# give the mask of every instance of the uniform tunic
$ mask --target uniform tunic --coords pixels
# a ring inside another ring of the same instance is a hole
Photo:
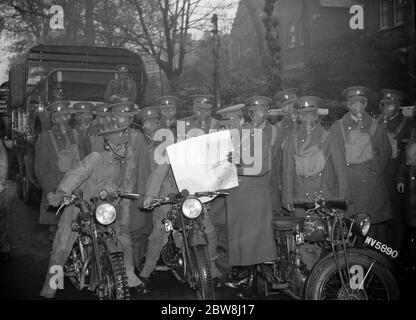
[[[415,127],[415,123],[410,119],[406,119],[401,112],[396,116],[383,124],[391,138],[392,149],[396,149],[397,151],[389,160],[385,170],[385,177],[392,203],[395,220],[400,220],[400,214],[403,209],[403,195],[399,194],[396,187],[398,183],[404,183],[403,171],[405,166],[405,161],[404,144],[401,142],[405,139],[409,139],[413,128]]]
[[[270,176],[270,186],[272,201],[274,215],[281,215],[282,207],[282,174],[283,168],[282,164],[283,158],[283,148],[286,141],[297,132],[299,126],[297,122],[286,116],[284,116],[280,122],[276,123],[277,131],[277,150],[273,159],[273,163],[272,170]]]
[[[104,96],[105,102],[116,102],[111,100],[111,95],[117,95],[120,99],[124,98],[131,102],[135,102],[137,98],[137,92],[136,83],[132,80],[128,78],[123,79],[115,79],[110,81],[107,86],[106,91]]]
[[[86,156],[92,152],[92,141],[100,131],[98,125],[90,125],[88,128],[84,129],[80,127],[77,127],[76,130],[78,134],[79,139],[80,153],[80,158],[81,160]],[[93,150],[97,152],[99,151],[97,150]],[[104,150],[100,150],[101,152]]]
[[[342,156],[341,147],[319,123],[308,136],[305,129],[302,125],[297,133],[288,139],[284,146],[283,155],[283,172],[282,199],[283,205],[292,204],[296,201],[315,200],[317,196],[327,198],[336,197],[347,198],[347,176],[346,167]],[[295,169],[298,161],[298,166],[302,166],[302,158],[304,160],[303,164],[309,168],[301,168]],[[297,215],[304,215],[304,210],[296,210]],[[311,175],[304,174],[298,170],[306,171],[310,171]]]
[[[373,121],[377,121],[365,112],[363,115],[361,125],[352,118],[351,112],[348,112],[344,117],[333,124],[330,130],[330,134],[334,136],[335,142],[341,146],[341,152],[344,162],[347,167],[348,191],[350,198],[353,202],[349,208],[347,214],[350,215],[360,212],[365,212],[371,215],[371,223],[380,223],[392,219],[391,207],[387,187],[385,183],[383,173],[390,158],[391,158],[392,152],[385,128],[381,125],[373,126],[376,129],[373,135],[371,131]],[[359,164],[355,164],[347,163],[346,152],[346,141],[355,130],[360,133],[368,135],[371,147],[371,152],[372,158]],[[342,133],[342,127],[344,131],[344,136]]]
[[[53,126],[50,132],[43,133],[37,138],[35,149],[35,175],[42,189],[42,197],[40,207],[39,224],[56,225],[59,220],[59,216],[56,215],[56,210],[47,206],[46,195],[50,192],[54,192],[65,173],[59,170],[57,154],[50,133],[51,132],[59,152],[66,148],[66,140],[64,134],[57,126]],[[77,139],[73,131],[69,127],[66,134],[69,140],[70,144],[77,144]]]
[[[229,264],[233,266],[247,266],[275,260],[276,256],[275,245],[273,235],[272,224],[273,214],[269,188],[270,186],[270,154],[271,150],[270,145],[272,132],[271,125],[265,122],[261,125],[262,141],[261,170],[258,174],[247,176],[242,168],[249,168],[250,165],[243,164],[239,171],[239,186],[229,190],[230,194],[227,198],[228,233],[229,255]],[[251,145],[253,145],[253,139],[251,136]]]

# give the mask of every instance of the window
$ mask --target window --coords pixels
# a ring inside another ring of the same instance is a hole
[[[379,0],[380,25],[380,29],[384,29],[389,28],[396,26],[402,25],[404,20],[404,12],[405,0]]]
[[[305,45],[304,44],[304,28],[302,20],[299,20],[298,23],[298,27],[297,25],[298,31],[298,40],[299,46]]]
[[[288,47],[291,48],[295,47],[296,43],[296,31],[295,24],[292,22],[291,21],[288,25]]]

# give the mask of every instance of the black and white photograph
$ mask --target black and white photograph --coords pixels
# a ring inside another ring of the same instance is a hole
[[[416,301],[416,285],[416,2],[412,0],[0,0],[0,301],[113,300],[146,300],[129,305],[147,308],[154,319],[193,318],[259,318],[259,312],[289,304],[293,310],[312,300]]]

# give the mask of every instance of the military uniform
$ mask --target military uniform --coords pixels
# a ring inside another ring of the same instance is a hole
[[[270,178],[271,162],[276,145],[272,143],[273,130],[272,126],[266,120],[255,129],[261,129],[262,139],[262,146],[261,163],[254,163],[255,166],[261,168],[260,172],[250,172],[248,169],[254,166],[242,163],[238,169],[239,179],[239,186],[230,190],[230,194],[227,198],[228,235],[229,253],[229,264],[233,266],[250,266],[269,261],[273,261],[276,257],[275,244],[273,238],[272,221],[273,215],[270,190]],[[249,100],[249,108],[254,109],[260,108],[267,110],[270,103],[270,99],[263,97],[254,97]],[[252,150],[260,147],[254,145],[253,132],[251,130],[250,141],[242,143],[242,152],[244,152],[244,148],[248,148],[249,142]],[[249,124],[242,129],[248,129],[253,130]]]
[[[35,174],[42,190],[42,197],[40,207],[40,214],[39,223],[49,225],[57,225],[59,218],[55,213],[53,208],[48,208],[46,197],[48,193],[55,190],[66,172],[76,166],[80,160],[80,150],[78,144],[79,140],[76,131],[69,128],[63,133],[57,126],[53,125],[49,131],[40,135],[36,141],[35,152]],[[74,111],[68,108],[69,103],[59,102],[55,102],[48,107],[52,115],[55,112],[71,113]]]
[[[385,126],[392,150],[392,156],[389,161],[384,172],[392,206],[394,219],[391,225],[392,231],[396,236],[394,237],[392,247],[399,250],[402,246],[405,232],[405,226],[402,219],[405,207],[405,195],[398,192],[397,187],[398,183],[405,183],[405,153],[403,141],[408,140],[415,125],[414,121],[405,117],[400,110],[387,120],[384,116],[380,117],[380,123]],[[391,89],[385,89],[383,92],[384,96],[380,103],[381,110],[384,115],[384,103],[389,107],[400,107],[404,99],[404,93]]]
[[[195,114],[187,119],[187,122],[189,122],[189,126],[187,126],[187,133],[193,129],[199,129],[203,130],[206,135],[212,130],[217,130],[221,127],[218,121],[210,115],[206,121],[200,122],[197,118]],[[211,111],[213,106],[213,95],[194,95],[190,97],[193,99],[193,108],[194,114],[201,111]]]
[[[80,162],[78,166],[72,170],[68,171],[57,187],[56,190],[64,194],[72,194],[73,191],[78,188],[83,192],[84,199],[89,199],[97,194],[101,189],[114,190],[125,188],[124,173],[126,169],[125,164],[122,160],[118,161],[113,158],[107,150],[100,154],[95,152],[90,154]],[[55,292],[49,285],[51,277],[54,273],[49,273],[50,267],[54,265],[58,265],[63,266],[70,253],[78,233],[71,231],[71,222],[77,217],[77,209],[73,206],[69,206],[64,211],[61,218],[58,231],[54,240],[48,271],[41,295],[49,298],[54,296]],[[128,286],[133,287],[140,285],[140,281],[134,273],[132,252],[129,237],[124,227],[128,218],[122,210],[118,210],[118,214],[115,228],[117,233],[118,239],[123,246],[124,258],[124,263],[128,280]],[[123,129],[116,129],[111,131],[101,132],[105,140],[109,140],[116,145],[128,142],[128,136]]]
[[[329,198],[333,197],[348,198],[347,189],[347,175],[345,163],[342,156],[341,145],[337,143],[321,125],[317,119],[315,126],[309,133],[304,126],[300,127],[295,134],[288,139],[284,146],[283,153],[283,167],[282,202],[285,207],[289,204],[293,205],[295,201],[313,201],[318,197]],[[303,97],[298,99],[299,113],[312,112],[318,112],[318,106],[320,99],[316,97]],[[295,212],[297,216],[304,216],[306,211],[297,207]]]
[[[158,98],[157,99],[157,105],[158,105],[160,109],[161,115],[160,121],[161,121],[160,127],[170,129],[174,131],[174,135],[176,135],[176,119],[177,107],[179,100],[176,96],[162,96]]]
[[[155,268],[161,252],[168,239],[168,235],[163,224],[160,222],[167,216],[170,206],[164,205],[154,209],[153,214],[153,230],[149,238],[146,254],[146,260],[142,270],[141,271],[140,276],[144,278],[148,278]],[[169,164],[161,164],[163,165],[158,165],[149,178],[146,190],[146,198],[149,197],[158,198],[156,197],[166,196],[171,193],[177,193],[178,191],[171,167]],[[214,263],[216,256],[217,238],[214,227],[207,213],[204,218],[204,229],[208,239],[208,249],[211,262],[211,269],[213,277],[219,276],[217,269]]]
[[[133,244],[135,265],[139,270],[146,251],[148,238],[152,231],[152,213],[144,210],[139,210],[139,214],[131,214],[131,221],[130,230]],[[146,176],[146,180],[141,186],[141,190],[143,191],[139,193],[144,195],[147,182],[151,173],[156,169],[157,165],[154,155],[154,152],[159,143],[154,141],[151,137],[144,136],[145,145],[148,156],[148,170]],[[160,114],[157,107],[147,107],[142,109],[141,109],[138,115],[138,119],[143,125],[147,119],[160,119]],[[138,161],[142,161],[139,158]]]
[[[105,102],[113,103],[116,102],[124,102],[128,101],[132,102],[136,101],[137,97],[137,90],[136,83],[132,80],[128,78],[127,74],[128,70],[126,65],[118,66],[118,78],[110,81],[107,86],[104,97]],[[126,75],[126,77],[121,77],[121,75]]]
[[[403,218],[406,226],[415,229],[416,227],[416,129],[413,129],[411,137],[406,145],[405,160],[405,165],[402,176],[404,178],[405,186],[405,200],[404,213]]]
[[[8,162],[6,149],[1,138],[0,139],[0,254],[10,254],[11,248],[8,240],[7,233],[7,204],[6,187],[8,167]]]
[[[91,152],[96,152],[100,153],[104,151],[104,141],[102,135],[99,135],[100,132],[107,130],[111,130],[113,127],[112,113],[109,110],[109,104],[101,103],[103,104],[97,104],[92,112],[95,114],[97,122],[93,127],[97,127],[98,131],[94,134],[90,135]]]
[[[92,152],[92,143],[93,137],[97,135],[100,131],[98,125],[94,125],[91,118],[91,121],[88,127],[84,127],[79,124],[75,127],[78,134],[79,142],[80,155],[80,159],[82,159],[86,156]],[[92,118],[92,112],[95,106],[91,103],[85,102],[79,102],[75,103],[73,107],[75,112],[80,114],[83,113],[88,113]]]
[[[333,124],[330,130],[330,134],[334,136],[335,141],[342,146],[342,155],[344,158],[344,162],[347,167],[348,190],[353,203],[349,207],[347,214],[352,215],[358,212],[367,212],[371,217],[372,226],[370,229],[371,236],[389,245],[387,238],[388,229],[387,222],[393,218],[387,186],[384,179],[384,171],[392,154],[392,150],[384,126],[378,124],[378,120],[372,118],[369,114],[364,111],[361,120],[356,117],[350,110],[344,117]],[[352,87],[344,90],[343,94],[347,100],[361,99],[366,97],[369,90],[364,87]]]

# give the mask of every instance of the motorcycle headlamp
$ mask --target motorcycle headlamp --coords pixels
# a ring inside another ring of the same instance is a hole
[[[96,208],[95,214],[96,218],[99,223],[103,225],[108,225],[114,222],[116,218],[117,215],[115,207],[112,204],[108,203],[104,203],[100,205]]]
[[[354,220],[352,228],[352,232],[357,235],[365,237],[368,233],[371,225],[370,221],[370,217],[368,214],[360,213],[354,216]]]
[[[182,205],[182,211],[185,216],[190,219],[194,219],[198,217],[201,214],[202,210],[202,204],[199,200],[199,199],[192,197],[190,197],[185,200]]]

